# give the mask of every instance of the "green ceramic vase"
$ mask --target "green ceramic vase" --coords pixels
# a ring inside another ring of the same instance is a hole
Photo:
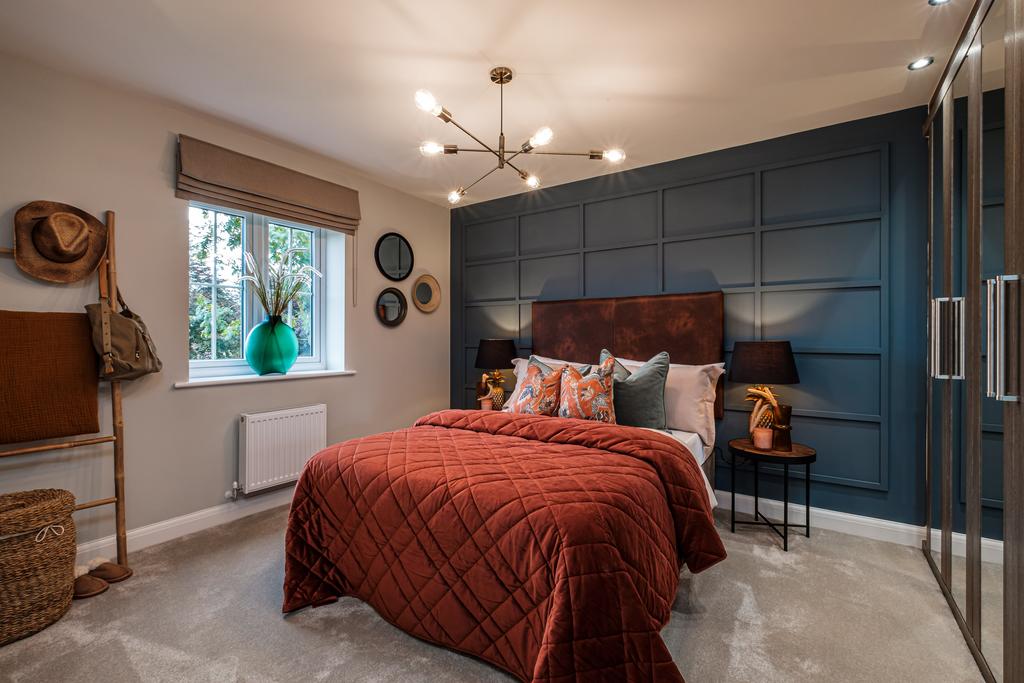
[[[271,316],[253,328],[246,338],[244,355],[249,366],[260,375],[276,373],[285,374],[295,364],[298,354],[298,339],[293,329],[281,320],[281,316]]]

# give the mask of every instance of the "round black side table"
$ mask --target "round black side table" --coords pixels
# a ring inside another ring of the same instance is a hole
[[[810,464],[816,461],[816,451],[808,446],[796,443],[792,443],[792,451],[763,450],[755,448],[750,438],[732,439],[728,444],[731,454],[731,532],[735,533],[736,524],[767,526],[782,538],[784,551],[788,551],[788,527],[805,527],[805,535],[810,538]],[[768,519],[759,509],[759,469],[761,463],[783,465],[783,485],[784,491],[782,531],[775,522]],[[752,521],[736,520],[736,460],[738,456],[754,463],[754,517]],[[791,465],[805,465],[805,524],[789,524],[789,469]]]

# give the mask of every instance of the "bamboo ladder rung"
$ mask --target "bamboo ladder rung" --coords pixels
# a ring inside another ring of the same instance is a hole
[[[117,503],[117,497],[108,497],[110,498],[98,499],[78,504],[75,507],[75,511],[78,511]]]
[[[116,436],[106,436],[82,440],[65,442],[28,447],[7,451],[0,451],[0,458],[34,453],[61,450],[97,444],[110,443],[116,441]]]

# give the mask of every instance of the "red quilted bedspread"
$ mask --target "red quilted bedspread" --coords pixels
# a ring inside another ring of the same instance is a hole
[[[528,682],[683,680],[659,634],[669,618],[682,563],[696,573],[725,558],[698,465],[684,447],[671,438],[647,430],[576,420],[486,411],[447,410],[422,417],[412,428],[352,440],[324,449],[309,461],[298,483],[290,513],[286,541],[284,612],[350,595],[368,602],[388,621],[416,637],[479,657]]]

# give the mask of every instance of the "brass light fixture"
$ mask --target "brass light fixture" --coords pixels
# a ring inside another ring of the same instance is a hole
[[[593,160],[603,160],[613,163],[619,163],[625,159],[625,154],[621,149],[591,150],[587,152],[564,152],[542,151],[538,149],[549,144],[555,135],[548,126],[540,128],[533,136],[514,151],[507,149],[503,126],[503,87],[513,79],[513,72],[509,67],[499,66],[490,70],[490,81],[499,86],[500,98],[499,131],[497,149],[488,145],[457,122],[450,111],[444,108],[431,93],[425,90],[417,90],[414,98],[418,108],[437,117],[446,123],[451,123],[481,146],[481,148],[467,148],[452,144],[441,144],[431,141],[424,142],[419,149],[424,156],[452,155],[462,152],[492,153],[497,159],[497,165],[472,183],[452,190],[448,195],[448,201],[452,204],[458,204],[471,188],[495,171],[507,167],[519,175],[529,189],[537,189],[541,183],[537,176],[519,168],[512,160],[522,155],[542,154],[546,155],[583,157]]]

